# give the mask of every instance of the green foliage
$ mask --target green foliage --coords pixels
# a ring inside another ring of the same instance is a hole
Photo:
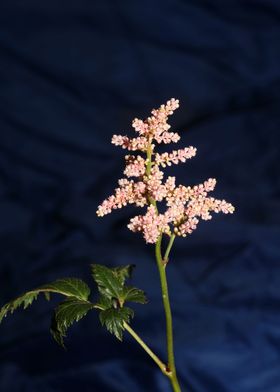
[[[147,302],[145,294],[142,290],[133,287],[127,286],[125,284],[126,279],[130,277],[133,267],[129,265],[121,267],[112,268],[108,268],[102,265],[94,264],[92,267],[92,275],[97,285],[100,296],[98,303],[96,303],[96,307],[100,309],[100,320],[102,325],[106,326],[106,328],[120,340],[122,340],[122,333],[124,329],[124,322],[128,323],[133,316],[133,310],[124,306],[125,302],[134,302],[143,304]]]
[[[105,325],[108,331],[113,334],[120,340],[122,341],[122,337],[124,328],[124,322],[128,323],[133,316],[134,314],[133,310],[127,307],[123,307],[121,308],[111,308],[101,311],[99,315],[100,320],[102,325]]]
[[[57,293],[63,295],[67,297],[74,297],[81,300],[87,300],[90,293],[90,290],[86,283],[79,279],[73,278],[64,278],[66,279],[61,279],[49,284],[40,287],[31,291],[27,292],[6,304],[1,308],[0,313],[0,324],[3,319],[9,312],[12,313],[22,305],[24,310],[34,302],[37,298],[40,293],[44,293],[46,299],[49,300],[50,298],[50,293]]]
[[[133,265],[128,265],[124,266],[121,266],[113,268],[111,268],[111,269],[118,278],[122,286],[123,284],[124,286],[126,279],[131,278],[132,272],[135,266]]]
[[[100,296],[98,302],[94,304],[89,301],[90,289],[86,283],[79,279],[73,278],[60,279],[27,292],[6,304],[0,310],[0,323],[8,313],[12,313],[21,306],[25,309],[29,306],[36,300],[40,293],[44,294],[46,300],[50,300],[50,293],[56,293],[62,295],[67,298],[59,304],[54,311],[51,326],[51,334],[58,343],[65,348],[64,341],[68,328],[75,322],[77,322],[87,314],[93,308],[101,310],[99,316],[102,325],[106,326],[106,328],[120,340],[122,340],[122,334],[125,327],[125,323],[129,323],[134,314],[133,310],[123,305],[127,302],[134,302],[143,304],[147,302],[144,292],[142,290],[126,285],[126,281],[131,275],[133,266],[129,265],[120,267],[110,268],[96,264],[92,266],[92,275],[97,285]]]
[[[51,333],[54,338],[61,346],[65,348],[64,343],[64,337],[66,337],[66,333],[68,328],[76,321],[77,322],[87,314],[89,310],[93,309],[94,305],[90,302],[78,299],[75,297],[69,297],[64,301],[59,304],[55,310],[51,326]]]
[[[94,305],[88,301],[90,290],[87,284],[80,279],[72,278],[67,278],[63,279],[57,280],[55,282],[42,286],[36,289],[25,293],[14,300],[4,305],[0,311],[0,322],[9,312],[12,313],[22,305],[24,310],[34,302],[40,293],[43,293],[46,299],[50,301],[50,293],[56,293],[65,296],[67,299],[59,304],[55,310],[51,327],[51,333],[57,342],[64,347],[63,339],[66,335],[67,329],[72,325],[74,321],[79,321],[88,311],[94,307]]]
[[[123,288],[123,295],[126,302],[133,302],[143,304],[147,303],[147,299],[143,290],[138,289],[134,287],[128,286],[127,286]]]
[[[121,297],[123,287],[126,275],[128,275],[128,271],[126,267],[122,273],[118,267],[118,271],[108,268],[102,265],[94,264],[96,265],[92,265],[92,269],[93,277],[98,287],[100,294],[109,299],[113,298],[117,299]]]
[[[109,268],[102,265],[94,264],[92,267],[92,274],[94,279],[96,283],[100,294],[110,300],[114,299],[118,301],[121,306],[127,301],[134,302],[142,303],[143,304],[147,302],[145,294],[142,290],[133,287],[125,286],[125,280],[131,276],[132,266],[128,265],[123,267]]]
[[[72,296],[79,299],[83,300],[87,300],[90,294],[90,289],[87,284],[83,281],[79,279],[73,278],[68,278],[64,279],[59,279],[54,282],[43,286],[39,289],[48,293],[53,292],[61,294],[67,296]]]
[[[37,299],[38,293],[39,292],[28,292],[3,306],[0,311],[0,321],[1,323],[3,319],[10,311],[11,315],[16,309],[22,305],[25,310],[29,305],[31,305],[33,301]]]

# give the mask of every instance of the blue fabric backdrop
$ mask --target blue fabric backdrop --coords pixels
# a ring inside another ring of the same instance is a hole
[[[132,118],[148,116],[150,110],[172,97],[180,98],[181,106],[172,119],[172,125],[181,131],[182,139],[178,147],[193,145],[198,148],[197,157],[175,171],[182,183],[195,184],[208,177],[216,177],[218,181],[216,196],[229,200],[237,207],[234,216],[218,216],[209,223],[203,223],[191,237],[178,240],[168,268],[171,297],[174,311],[175,343],[179,376],[185,392],[279,392],[280,388],[280,215],[279,146],[280,28],[280,3],[275,0],[236,1],[228,0],[57,1],[9,0],[0,4],[0,243],[1,304],[28,289],[63,276],[78,276],[90,283],[89,266],[93,261],[113,265],[132,263],[137,265],[133,282],[146,291],[150,301],[146,306],[137,305],[133,326],[157,352],[164,357],[164,322],[157,274],[152,247],[146,246],[140,237],[129,232],[125,226],[134,210],[124,209],[100,220],[95,215],[96,207],[114,188],[123,168],[123,151],[109,144],[112,133],[130,132]],[[48,333],[52,305],[42,299],[26,312],[19,311],[0,326],[0,390],[4,392],[58,392],[63,391],[118,392],[169,391],[168,383],[139,346],[127,336],[122,344],[100,327],[97,315],[93,312],[70,330],[66,352],[57,346]]]

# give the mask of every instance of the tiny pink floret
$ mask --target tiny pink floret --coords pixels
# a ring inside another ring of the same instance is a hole
[[[192,146],[160,154],[153,152],[157,144],[177,143],[180,139],[179,133],[169,131],[168,117],[179,107],[179,101],[173,98],[163,105],[157,109],[153,109],[150,116],[146,120],[134,119],[132,125],[138,136],[134,138],[121,135],[113,135],[112,140],[113,144],[129,151],[137,151],[146,155],[125,155],[126,166],[124,172],[125,178],[119,180],[119,187],[115,189],[115,193],[107,198],[98,208],[97,215],[101,217],[112,212],[112,210],[124,207],[128,204],[134,204],[139,207],[148,207],[143,215],[138,215],[131,219],[128,228],[134,232],[141,232],[147,243],[155,243],[162,234],[182,236],[184,237],[190,234],[196,229],[200,219],[209,221],[212,217],[211,213],[217,213],[221,212],[227,214],[234,212],[234,207],[226,201],[208,197],[208,193],[214,190],[216,183],[216,179],[210,178],[201,184],[193,186],[176,185],[175,177],[168,177],[164,181],[164,172],[159,169],[174,164],[184,163],[196,155],[196,148]],[[155,204],[160,202],[166,202],[166,211],[160,214]],[[127,179],[135,176],[135,180]]]
[[[187,159],[190,159],[196,155],[196,148],[192,147],[187,147],[183,149],[175,150],[171,153],[155,154],[155,160],[156,164],[163,166],[161,167],[171,166],[172,163],[175,164],[181,163],[179,162],[185,163]]]

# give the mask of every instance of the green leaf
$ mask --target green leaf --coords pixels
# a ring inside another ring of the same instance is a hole
[[[142,304],[146,304],[147,303],[147,299],[145,294],[143,290],[138,289],[134,287],[126,286],[123,290],[123,298],[124,302],[133,302]]]
[[[67,296],[72,296],[82,300],[87,300],[90,294],[90,289],[87,284],[83,281],[79,279],[73,278],[67,278],[63,279],[60,279],[55,281],[55,282],[45,285],[41,287],[41,291],[54,292]]]
[[[92,271],[93,277],[97,285],[100,295],[99,301],[94,306],[100,310],[99,316],[102,325],[105,325],[109,332],[115,335],[120,341],[122,338],[124,327],[124,322],[128,323],[133,315],[133,310],[127,307],[123,307],[126,301],[135,302],[143,304],[147,302],[145,294],[142,290],[125,285],[126,278],[130,278],[133,266],[128,265],[120,267],[110,268],[100,265],[94,264],[92,267]]]
[[[90,293],[90,290],[86,283],[79,279],[73,278],[64,278],[66,279],[61,279],[49,284],[40,287],[31,291],[27,292],[6,304],[1,308],[0,313],[0,324],[3,319],[9,312],[12,313],[21,306],[25,309],[33,303],[37,298],[40,293],[44,293],[46,299],[49,299],[50,293],[57,293],[63,295],[67,297],[74,297],[80,300],[88,301],[87,300]]]
[[[125,265],[127,266],[123,266],[112,268],[113,272],[117,275],[122,286],[124,286],[125,280],[131,277],[132,272],[135,267],[135,265]]]
[[[130,323],[129,322],[131,317],[132,318],[134,314],[134,313],[132,309],[125,307],[121,307],[123,308],[111,308],[100,312],[99,317],[102,325],[105,325],[108,331],[113,334],[120,340],[122,341],[124,326],[124,322]]]
[[[37,299],[38,293],[39,292],[28,292],[23,295],[8,303],[3,306],[0,311],[0,323],[1,323],[3,319],[10,311],[11,315],[16,309],[22,305],[24,309],[31,305],[33,301]]]
[[[101,295],[100,294],[99,301],[95,304],[96,308],[97,308],[101,310],[110,309],[108,308],[114,307],[114,300],[111,299],[105,296]]]
[[[64,341],[65,336],[68,329],[75,321],[77,322],[87,314],[89,310],[93,309],[96,306],[88,301],[80,300],[74,297],[69,297],[64,301],[59,304],[55,310],[53,320],[52,318],[51,333],[58,344],[65,348]]]
[[[110,299],[114,298],[119,299],[122,293],[123,283],[125,278],[124,277],[125,272],[120,272],[113,269],[108,268],[102,265],[94,264],[92,267],[92,271],[93,277],[98,287],[100,294]]]
[[[98,289],[101,295],[111,300],[114,298],[118,300],[121,305],[126,301],[138,302],[143,304],[147,302],[145,295],[143,291],[132,287],[125,286],[125,280],[131,276],[131,273],[134,266],[130,265],[122,266],[123,267],[110,268],[100,265],[94,264],[96,265],[92,265],[92,269],[93,277],[96,283],[97,283]]]

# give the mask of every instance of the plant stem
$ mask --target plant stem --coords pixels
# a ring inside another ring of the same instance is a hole
[[[175,361],[174,355],[173,340],[173,335],[172,316],[169,298],[167,281],[166,274],[166,264],[162,258],[161,251],[161,243],[162,237],[161,235],[156,244],[156,250],[155,248],[156,257],[160,278],[162,292],[162,296],[165,313],[166,321],[166,335],[167,343],[168,365],[169,374],[168,376],[172,385],[174,392],[181,392],[180,386],[177,379]],[[165,255],[169,255],[174,239],[175,238],[171,237],[168,247],[166,251]]]
[[[151,171],[152,163],[152,149],[151,144],[150,142],[147,148],[147,158],[146,171],[146,175],[149,176]]]
[[[151,173],[152,163],[152,147],[150,142],[147,149],[147,156],[146,171],[145,173],[147,177],[149,177]],[[157,206],[156,202],[153,198],[149,196],[148,199],[149,203],[155,207],[155,208],[157,212]]]
[[[168,245],[166,249],[166,252],[165,252],[163,260],[164,264],[167,264],[168,262],[169,254],[171,250],[172,246],[176,236],[175,235],[174,233],[173,233],[170,238]]]
[[[166,366],[157,356],[146,344],[132,328],[125,322],[124,323],[124,327],[131,335],[141,346],[154,361],[159,367],[164,374],[164,375],[169,376],[169,374],[166,368]]]
[[[165,312],[166,324],[167,353],[168,355],[168,364],[165,368],[164,374],[169,378],[174,392],[181,392],[180,386],[177,379],[175,363],[173,343],[173,335],[172,316],[169,298],[167,281],[166,276],[166,266],[171,249],[175,238],[175,234],[172,234],[169,241],[164,257],[164,259],[162,259],[161,249],[162,233],[157,241],[155,250],[157,263],[160,277],[163,303]],[[147,149],[147,154],[146,175],[150,177],[152,165],[152,150],[151,139]],[[157,212],[157,203],[153,198],[149,197],[149,202],[155,207]]]

